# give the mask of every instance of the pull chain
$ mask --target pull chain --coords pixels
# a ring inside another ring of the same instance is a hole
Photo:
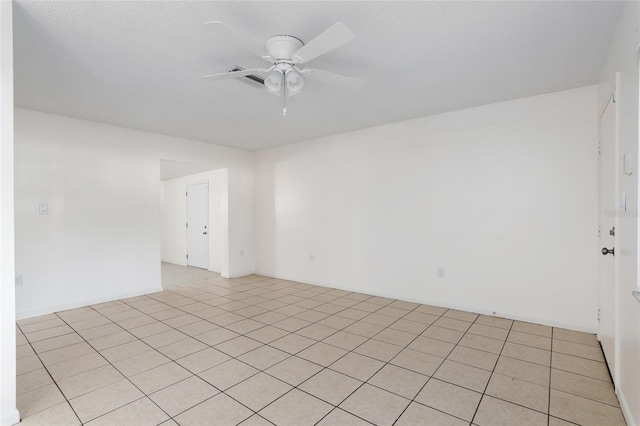
[[[284,72],[282,75],[282,89],[283,109],[283,117],[286,116],[286,80]]]

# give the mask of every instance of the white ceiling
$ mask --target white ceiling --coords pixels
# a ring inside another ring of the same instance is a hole
[[[595,83],[624,3],[618,1],[410,2],[315,2],[77,1],[54,1],[38,2],[18,0],[14,7],[15,95],[16,106],[252,150],[428,115],[587,85]],[[246,68],[265,65],[263,61],[219,38],[202,24],[217,19],[261,46],[270,35],[289,34],[308,41],[338,20],[346,24],[356,33],[356,40],[311,62],[310,66],[365,78],[365,88],[352,92],[310,80],[282,118],[279,97],[234,80],[210,82],[199,76],[228,70],[236,64]]]

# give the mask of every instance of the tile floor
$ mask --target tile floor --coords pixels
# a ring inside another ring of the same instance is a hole
[[[569,425],[625,425],[598,342],[594,335],[385,298],[258,276],[227,280],[206,271],[163,264],[164,292],[75,309],[18,321],[18,406],[25,425],[296,425]]]

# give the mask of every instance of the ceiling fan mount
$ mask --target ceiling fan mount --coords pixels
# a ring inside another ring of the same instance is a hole
[[[202,76],[211,80],[245,77],[257,74],[267,75],[264,79],[264,86],[269,92],[283,97],[283,115],[286,115],[286,97],[298,94],[304,85],[303,77],[313,79],[354,89],[361,87],[365,83],[362,79],[313,68],[300,68],[304,64],[345,44],[354,39],[354,33],[345,25],[338,22],[305,44],[301,39],[290,35],[278,35],[270,37],[266,40],[264,49],[258,47],[240,35],[231,30],[218,21],[212,21],[205,24],[226,39],[267,61],[271,63],[270,68],[261,68],[233,71]]]
[[[296,37],[288,35],[278,35],[269,38],[265,43],[265,48],[271,58],[272,58],[276,61],[285,60],[293,61],[292,54],[305,45],[302,41]]]

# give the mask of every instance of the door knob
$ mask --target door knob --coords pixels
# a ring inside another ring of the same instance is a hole
[[[203,235],[207,235],[207,234],[206,230],[204,233],[203,231]]]
[[[609,249],[608,250],[605,246],[603,249],[602,247],[602,253],[603,255],[612,254],[614,257],[615,255],[615,248]]]

